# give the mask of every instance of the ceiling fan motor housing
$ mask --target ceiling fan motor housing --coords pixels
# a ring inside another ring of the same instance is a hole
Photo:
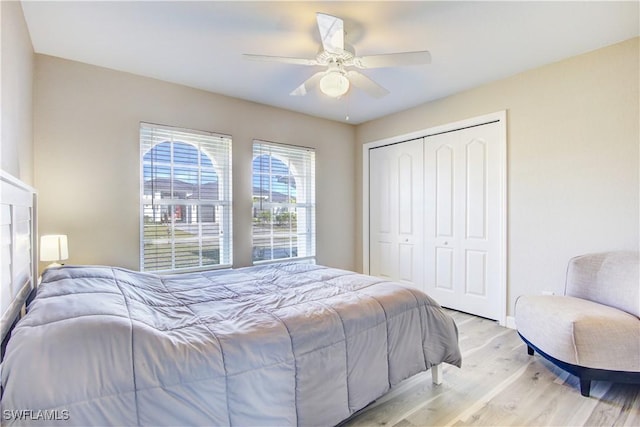
[[[353,65],[353,60],[355,57],[355,50],[352,46],[345,44],[344,49],[334,49],[331,51],[321,49],[319,53],[317,54],[316,59],[319,65],[328,65],[333,62],[335,62],[347,66]]]

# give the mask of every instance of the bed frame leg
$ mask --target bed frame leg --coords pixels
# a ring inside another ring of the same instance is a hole
[[[438,364],[431,367],[432,379],[433,384],[438,385],[442,384],[442,364]]]

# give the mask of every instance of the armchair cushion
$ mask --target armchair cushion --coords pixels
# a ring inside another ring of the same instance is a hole
[[[638,318],[621,310],[583,299],[567,296],[521,296],[517,302],[517,318],[518,332],[542,351],[566,363],[590,368],[620,371],[640,372],[640,323]]]

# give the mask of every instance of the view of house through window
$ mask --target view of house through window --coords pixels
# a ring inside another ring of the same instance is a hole
[[[141,154],[141,269],[145,271],[172,271],[231,265],[232,242],[231,237],[232,224],[231,203],[231,139],[226,136],[142,123],[140,130]]]
[[[254,140],[252,169],[253,173],[253,262],[294,258],[309,258],[315,256],[315,153],[312,149],[264,142]]]

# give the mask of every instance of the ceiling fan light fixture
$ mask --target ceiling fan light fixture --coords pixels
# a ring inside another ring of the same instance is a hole
[[[337,98],[343,95],[348,91],[349,87],[349,80],[343,74],[338,71],[330,71],[322,77],[319,83],[320,89],[325,95],[332,97]]]

